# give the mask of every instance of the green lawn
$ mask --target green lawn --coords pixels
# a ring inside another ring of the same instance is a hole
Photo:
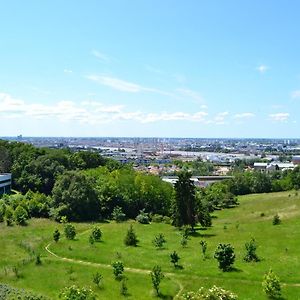
[[[0,281],[18,287],[28,288],[56,299],[59,291],[64,286],[73,284],[91,286],[101,299],[119,299],[120,282],[115,281],[110,267],[102,267],[96,264],[110,265],[114,260],[123,260],[125,267],[140,270],[127,270],[129,299],[154,299],[149,275],[142,271],[151,270],[155,264],[159,264],[167,275],[162,284],[162,293],[165,299],[171,298],[177,294],[182,286],[186,290],[196,290],[202,286],[211,287],[214,283],[238,294],[240,299],[266,299],[262,291],[261,284],[264,273],[271,268],[280,278],[283,284],[283,294],[286,299],[298,299],[300,294],[300,256],[298,252],[300,245],[299,235],[300,229],[300,197],[292,192],[240,196],[240,205],[235,208],[216,212],[212,228],[205,230],[198,229],[188,242],[187,247],[183,248],[180,244],[180,232],[170,225],[154,223],[149,225],[142,225],[135,222],[115,223],[98,223],[103,232],[103,241],[90,246],[88,239],[92,224],[75,224],[79,233],[75,241],[60,240],[56,245],[53,241],[48,248],[60,257],[70,258],[75,261],[63,261],[46,252],[44,248],[51,240],[54,229],[59,228],[62,232],[62,225],[46,220],[31,220],[26,228],[15,226],[10,228],[0,225]],[[234,272],[220,272],[213,255],[218,243],[230,243],[235,247],[236,259]],[[259,247],[257,251],[261,261],[256,263],[243,262],[244,244],[254,237]],[[140,242],[138,247],[126,247],[122,242],[130,224],[132,224]],[[164,249],[158,251],[151,242],[157,233],[163,233],[167,241]],[[29,248],[42,254],[42,266],[37,266],[32,262],[27,262]],[[104,277],[103,289],[99,290],[92,283],[92,276],[98,270]],[[176,269],[171,265],[169,255],[174,249],[179,253],[181,269]],[[206,240],[208,244],[207,259],[203,261],[199,240]],[[18,279],[9,269],[18,263],[21,275]],[[272,225],[272,218],[277,212],[283,222],[276,226]],[[92,265],[79,264],[79,261],[95,263]]]

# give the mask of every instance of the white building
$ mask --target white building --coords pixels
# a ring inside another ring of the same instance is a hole
[[[0,175],[0,194],[2,194],[9,193],[11,189],[11,181],[12,177],[10,173],[3,173],[1,174]]]

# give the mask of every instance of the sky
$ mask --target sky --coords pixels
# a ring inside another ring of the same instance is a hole
[[[300,2],[291,0],[251,0],[246,1],[220,0],[117,0],[46,0],[8,1],[0,0],[0,136],[57,136],[182,137],[220,137],[249,138],[253,137],[276,138],[284,137],[299,138],[300,94]]]

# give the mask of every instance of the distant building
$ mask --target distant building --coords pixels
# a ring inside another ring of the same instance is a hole
[[[275,162],[267,163],[255,162],[253,166],[254,170],[261,171],[269,172],[273,171],[277,171],[292,170],[295,168],[295,164],[294,163],[286,162],[288,163]]]
[[[9,173],[2,173],[4,174],[0,174],[0,194],[5,194],[10,192],[11,188],[11,174]]]
[[[293,156],[292,159],[293,164],[298,165],[300,165],[300,156]]]
[[[262,171],[266,171],[268,164],[268,163],[255,162],[253,166],[255,170]]]

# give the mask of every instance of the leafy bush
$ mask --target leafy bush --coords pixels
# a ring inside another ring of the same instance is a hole
[[[196,292],[189,292],[184,294],[181,299],[188,300],[234,300],[239,299],[237,295],[231,292],[221,288],[222,287],[213,286],[212,288],[208,289],[201,288]]]
[[[150,222],[150,218],[148,213],[145,213],[144,209],[142,210],[140,210],[139,214],[136,218],[136,222],[137,221],[142,224],[149,224]]]
[[[162,223],[164,220],[164,216],[158,214],[154,214],[153,216],[152,214],[152,222],[158,223]]]
[[[70,224],[66,224],[64,228],[64,232],[67,239],[71,240],[75,240],[74,239],[76,235],[76,230],[74,226],[75,225]]]
[[[231,268],[232,264],[233,264],[235,259],[234,248],[229,244],[219,244],[215,252],[214,257],[215,258],[218,260],[219,264],[219,268],[223,271],[229,271]]]
[[[59,241],[60,237],[60,233],[58,229],[56,229],[53,234],[53,240],[57,243]]]
[[[36,294],[20,289],[14,288],[8,285],[0,283],[0,299],[13,300],[50,300],[44,296]]]
[[[117,206],[113,209],[112,216],[111,214],[112,219],[119,223],[120,222],[124,221],[126,217],[126,216],[123,212],[121,207]]]
[[[122,278],[122,277],[124,270],[124,264],[120,261],[116,261],[112,263],[113,271],[114,275],[116,280],[121,280]]]
[[[276,214],[275,216],[274,214],[273,220],[272,224],[273,222],[273,225],[279,225],[281,222],[281,220],[278,214]]]
[[[26,225],[26,221],[27,221],[29,217],[27,211],[20,205],[15,209],[14,214],[14,219],[16,224],[19,225]]]
[[[102,236],[102,232],[100,228],[96,226],[94,226],[92,230],[92,233],[91,234],[95,241],[99,242],[100,241],[101,241]]]
[[[268,273],[264,275],[264,278],[262,283],[263,289],[266,295],[271,299],[280,299],[281,297],[281,287],[279,278],[278,278],[274,272],[270,269]]]
[[[250,241],[245,244],[246,252],[246,254],[244,258],[245,261],[248,262],[254,261],[255,262],[259,261],[259,259],[256,253],[257,245],[254,239],[252,238]]]
[[[124,244],[127,246],[137,246],[138,240],[136,235],[133,229],[133,227],[131,224],[128,230],[124,240]]]
[[[94,300],[97,298],[96,297],[91,289],[83,287],[81,288],[77,286],[73,285],[74,286],[66,287],[61,291],[59,295],[59,299],[66,300]]]
[[[161,233],[159,233],[159,234],[155,236],[154,240],[152,242],[156,248],[161,249],[162,249],[164,245],[166,242],[166,240],[163,234]]]

